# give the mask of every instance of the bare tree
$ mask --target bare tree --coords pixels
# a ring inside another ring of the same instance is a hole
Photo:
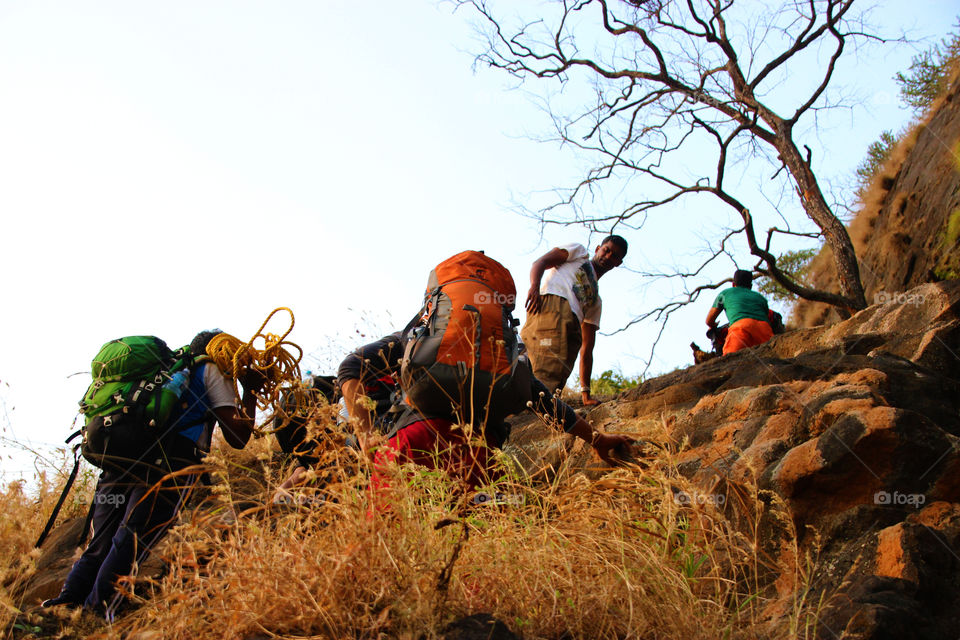
[[[857,258],[847,230],[825,197],[812,165],[810,147],[797,142],[800,121],[814,130],[819,111],[831,107],[825,92],[848,45],[873,38],[852,11],[853,0],[633,0],[560,0],[542,3],[535,19],[516,14],[533,5],[511,1],[495,8],[493,0],[456,0],[478,13],[487,45],[478,62],[504,70],[521,79],[554,79],[565,83],[575,76],[589,78],[595,100],[570,107],[561,100],[547,103],[558,140],[600,159],[577,184],[562,192],[559,201],[535,212],[541,223],[580,224],[591,228],[640,227],[649,213],[693,194],[710,194],[734,210],[743,224],[735,229],[757,260],[755,269],[797,296],[834,305],[845,315],[866,306]],[[762,162],[781,188],[778,198],[799,205],[833,253],[841,292],[819,290],[797,281],[779,269],[771,244],[775,234],[810,235],[772,226],[760,241],[750,209],[728,184],[729,175],[745,159]],[[629,201],[610,215],[588,215],[581,203],[607,180],[621,181],[642,178],[644,199]],[[699,176],[676,157],[707,159]],[[652,312],[658,319],[675,308],[672,303]],[[796,87],[800,78],[809,86],[798,99]],[[729,253],[722,247],[710,259]],[[692,290],[693,300],[703,287]]]

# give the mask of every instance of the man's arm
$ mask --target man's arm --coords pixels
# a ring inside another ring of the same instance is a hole
[[[629,445],[632,440],[629,436],[618,434],[609,434],[600,432],[593,429],[591,425],[582,418],[578,418],[577,423],[568,431],[590,444],[604,461],[612,465],[618,464],[618,460],[612,455],[619,446],[623,445]]]
[[[549,419],[561,425],[566,432],[571,433],[589,443],[603,460],[611,464],[617,464],[617,460],[611,455],[620,445],[629,445],[631,438],[625,435],[607,434],[596,431],[568,405],[552,395],[542,382],[535,378],[531,378],[531,392],[532,402],[527,406],[532,410],[544,415]]]
[[[361,450],[367,452],[376,439],[373,427],[373,416],[369,407],[364,406],[364,380],[371,380],[384,375],[398,375],[403,351],[400,332],[395,332],[377,341],[361,347],[348,355],[341,364],[338,370],[338,381],[351,422],[356,423],[356,434]]]
[[[250,370],[240,382],[244,390],[240,408],[226,406],[215,408],[213,411],[224,435],[226,442],[233,448],[242,449],[248,442],[255,426],[256,404],[257,399],[253,391],[262,387],[263,377],[259,372]]]
[[[565,263],[569,256],[568,250],[557,247],[552,249],[534,262],[530,272],[530,279],[531,285],[526,299],[525,308],[528,313],[535,314],[540,310],[541,304],[540,288],[543,275],[547,269],[557,267]]]
[[[717,320],[722,310],[716,307],[711,307],[707,315],[706,320],[706,324],[712,329],[716,329],[718,325]]]
[[[593,352],[597,330],[597,326],[587,322],[582,322],[581,327],[582,342],[579,355],[580,361],[580,367],[579,371],[581,388],[582,399],[584,406],[594,406],[600,403],[591,397],[590,386],[593,362]]]
[[[369,408],[360,400],[364,397],[362,381],[358,378],[340,380],[341,390],[349,416],[354,419],[357,426],[357,436],[367,436],[371,434],[373,430],[373,422]]]

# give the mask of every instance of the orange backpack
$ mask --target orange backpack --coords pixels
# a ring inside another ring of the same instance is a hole
[[[401,367],[401,383],[408,404],[427,417],[445,417],[453,415],[460,423],[485,425],[488,415],[498,420],[523,409],[530,394],[529,368],[519,364],[520,345],[512,312],[515,304],[516,290],[511,273],[498,262],[478,251],[464,251],[440,263],[430,274],[424,306],[404,332],[405,349]]]

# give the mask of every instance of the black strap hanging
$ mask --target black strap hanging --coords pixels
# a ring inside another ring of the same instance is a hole
[[[64,502],[76,479],[78,473],[80,461],[80,444],[76,444],[73,448],[75,463],[65,486],[53,511],[35,545],[35,547],[40,547],[43,543],[51,531]],[[68,442],[74,438],[76,434],[74,434],[66,441]],[[85,539],[86,533],[86,529],[81,534]]]

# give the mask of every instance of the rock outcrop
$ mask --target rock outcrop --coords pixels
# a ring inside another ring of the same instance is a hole
[[[801,550],[819,549],[819,560],[810,584],[826,596],[817,627],[824,638],[954,638],[960,626],[960,431],[960,281],[922,285],[907,293],[908,304],[890,303],[872,306],[839,325],[783,333],[764,345],[655,378],[590,412],[591,422],[605,430],[631,433],[671,449],[678,469],[706,495],[726,495],[725,508],[735,518],[738,501],[729,498],[745,488],[778,495],[791,515]],[[588,448],[551,434],[549,426],[533,423],[515,425],[510,451],[531,471],[557,468],[561,463],[587,469],[593,457]],[[789,598],[798,585],[787,572],[773,580],[773,600]],[[790,566],[797,549],[769,539],[770,552],[782,555],[780,566]]]
[[[900,293],[931,281],[960,278],[960,75],[956,75],[948,91],[933,104],[926,115],[899,143],[865,194],[861,209],[848,228],[860,262],[860,271],[868,301],[879,302],[901,298]],[[837,320],[836,310],[823,304],[800,300],[795,306],[790,321],[798,326],[809,326]],[[838,286],[830,250],[825,248],[811,263],[810,278],[817,288],[836,292]]]

